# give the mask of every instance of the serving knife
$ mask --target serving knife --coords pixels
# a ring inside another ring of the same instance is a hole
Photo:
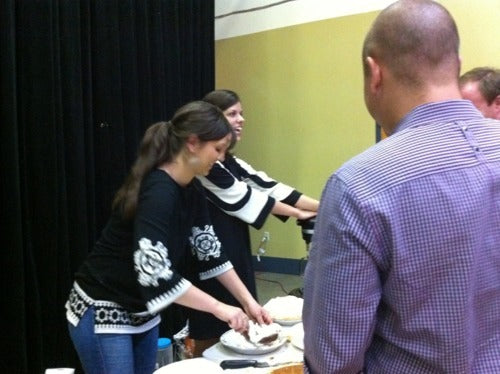
[[[236,369],[248,367],[263,368],[292,364],[293,363],[298,363],[302,361],[291,360],[271,362],[254,360],[252,359],[230,359],[228,360],[224,360],[220,362],[220,367],[225,370],[226,369]]]
[[[226,369],[236,369],[248,367],[263,368],[272,366],[268,363],[269,362],[247,359],[234,359],[232,360],[224,360],[220,362],[220,367],[225,370]]]

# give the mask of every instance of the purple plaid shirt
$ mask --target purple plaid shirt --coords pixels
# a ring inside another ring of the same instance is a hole
[[[305,276],[304,303],[305,354],[306,372],[327,374],[338,373],[478,373],[500,373],[500,121],[486,119],[467,101],[456,100],[422,105],[416,108],[403,119],[395,133],[343,165],[329,180],[323,192]]]

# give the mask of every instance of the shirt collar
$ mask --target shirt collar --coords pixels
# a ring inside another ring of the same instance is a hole
[[[398,132],[407,128],[440,122],[450,122],[462,120],[468,120],[482,118],[484,117],[479,110],[468,100],[447,100],[449,101],[444,101],[428,103],[417,106],[404,117],[395,128],[394,133]]]

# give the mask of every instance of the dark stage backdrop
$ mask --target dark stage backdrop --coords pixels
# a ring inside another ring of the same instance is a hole
[[[0,5],[0,60],[1,196],[2,258],[0,279],[2,287],[0,373],[43,373],[46,367],[79,366],[67,332],[64,305],[75,271],[84,259],[107,219],[113,194],[121,183],[135,157],[138,143],[146,127],[155,121],[169,119],[176,108],[190,100],[198,99],[214,88],[214,63],[213,0],[1,0]]]

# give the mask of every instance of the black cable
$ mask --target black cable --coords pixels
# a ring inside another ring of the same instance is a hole
[[[296,1],[294,0],[284,0],[280,1],[262,6],[246,9],[235,11],[229,13],[218,15],[213,18],[218,19],[219,19],[230,16],[236,14],[252,12],[258,10],[266,9],[272,7],[286,3],[292,1]]]
[[[288,295],[289,292],[285,289],[283,285],[278,281],[266,279],[264,278],[256,277],[256,280],[264,281],[272,283],[278,284],[285,295]]]

